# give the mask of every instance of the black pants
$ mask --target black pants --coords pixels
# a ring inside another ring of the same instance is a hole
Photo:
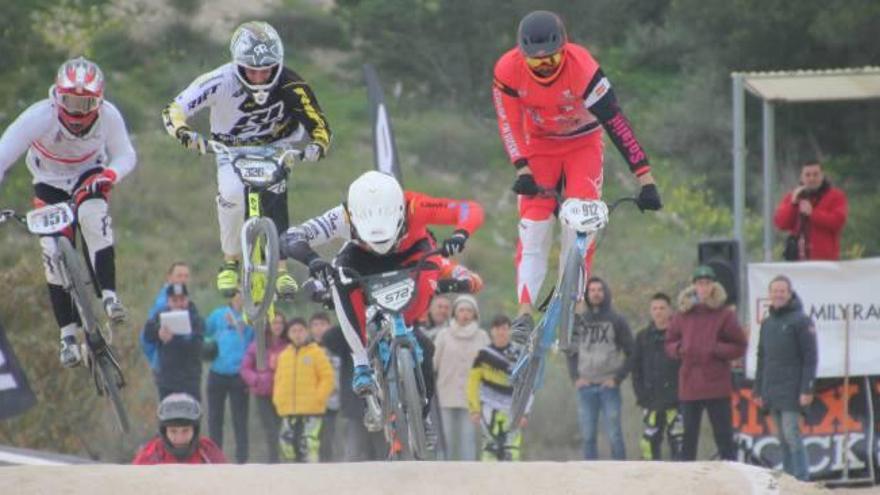
[[[696,459],[702,413],[704,409],[707,411],[712,428],[715,441],[721,460],[736,460],[736,449],[733,439],[732,416],[730,398],[726,398],[692,401],[682,401],[680,405],[684,423],[684,434],[682,454],[682,461],[692,461]]]
[[[345,437],[345,462],[359,462],[387,460],[389,455],[389,447],[382,432],[369,432],[363,424],[363,418],[346,418]]]
[[[337,410],[327,410],[323,416],[322,427],[320,433],[320,441],[319,458],[320,462],[331,462],[338,461],[336,453],[337,447],[335,444],[337,419],[339,414]]]
[[[191,396],[198,401],[201,402],[201,392],[199,384],[200,383],[179,384],[175,386],[165,386],[157,384],[160,402],[169,395],[175,393],[185,393]]]
[[[247,393],[247,387],[239,375],[224,375],[213,372],[209,372],[207,387],[209,436],[219,447],[223,448],[223,433],[225,406],[227,395],[229,398],[231,413],[236,444],[235,457],[237,463],[245,463],[248,459],[248,432],[247,428],[248,406],[249,397]]]
[[[264,431],[267,447],[269,463],[279,463],[279,458],[278,442],[281,418],[277,414],[271,396],[256,396],[255,398],[257,411],[261,425]]]

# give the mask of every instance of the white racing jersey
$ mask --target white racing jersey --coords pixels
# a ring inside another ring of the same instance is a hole
[[[312,140],[326,151],[330,142],[330,131],[320,107],[310,87],[299,75],[284,67],[277,83],[270,92],[267,101],[262,105],[255,102],[237,78],[234,64],[229,63],[199,77],[175,98],[176,109],[187,119],[205,108],[210,108],[210,127],[213,138],[230,146],[261,145],[287,138],[298,140],[307,132]],[[176,128],[183,124],[175,116],[171,116],[172,122],[166,121],[166,127]]]
[[[107,101],[102,102],[98,117],[87,134],[81,137],[75,136],[63,126],[58,117],[58,110],[49,98],[34,104],[22,113],[5,131],[0,139],[0,183],[7,170],[27,151],[26,163],[32,175],[34,184],[43,183],[70,192],[83,173],[94,168],[110,168],[115,170],[118,181],[133,170],[136,164],[136,155],[128,134],[122,115],[114,105]]]

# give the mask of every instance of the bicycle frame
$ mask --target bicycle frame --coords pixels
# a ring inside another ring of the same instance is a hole
[[[488,452],[494,456],[496,461],[507,461],[512,460],[514,450],[519,450],[519,445],[512,445],[507,442],[511,439],[515,439],[519,435],[518,430],[508,423],[507,428],[496,435],[492,430],[497,425],[496,418],[497,411],[493,411],[489,419],[492,423],[487,423],[486,419],[485,412],[481,410],[480,415],[480,422],[483,438],[486,442],[481,445],[481,452],[484,454]],[[508,422],[511,418],[507,418]]]
[[[341,268],[336,275],[335,283],[356,284],[362,285],[368,305],[367,329],[369,342],[367,353],[376,373],[380,385],[378,397],[370,396],[367,401],[368,417],[364,419],[368,427],[376,425],[368,416],[379,411],[386,439],[391,447],[391,455],[419,459],[425,456],[425,434],[422,414],[426,401],[426,383],[420,369],[424,358],[422,350],[415,338],[413,327],[406,324],[402,313],[416,297],[417,282],[422,269],[430,257],[440,254],[440,250],[433,250],[422,255],[415,266],[379,274],[364,276],[349,268]],[[412,375],[399,368],[402,361],[412,367]],[[418,400],[412,394],[417,392]],[[404,417],[399,416],[405,411]]]
[[[262,215],[262,198],[263,192],[279,185],[286,185],[286,177],[289,170],[285,163],[287,155],[302,158],[302,150],[286,149],[279,154],[280,149],[270,146],[249,146],[231,149],[223,143],[211,140],[208,145],[212,153],[225,156],[243,184],[246,203],[245,221],[241,229],[240,237],[242,253],[241,277],[245,319],[256,327],[257,359],[257,368],[264,371],[267,367],[265,334],[262,330],[264,322],[274,318],[274,284],[278,274],[279,254],[277,230],[272,220]]]
[[[10,217],[27,226],[30,233],[52,238],[55,244],[51,262],[60,275],[63,289],[70,295],[80,320],[85,337],[84,347],[90,374],[100,397],[106,395],[110,401],[120,427],[125,434],[129,431],[129,422],[119,390],[125,386],[126,382],[120,366],[110,345],[110,339],[106,339],[100,330],[103,325],[99,320],[93,304],[99,293],[88,285],[96,283],[92,275],[85,267],[85,263],[73,246],[72,239],[67,237],[67,230],[76,223],[75,204],[71,200],[39,208],[28,213],[26,218],[10,210],[0,211],[0,224]]]
[[[529,340],[526,348],[512,369],[511,382],[514,387],[514,400],[511,409],[512,422],[517,428],[521,419],[528,414],[535,393],[543,384],[547,350],[553,347],[564,311],[571,311],[569,322],[573,321],[575,305],[583,295],[583,283],[587,276],[584,269],[577,276],[577,284],[573,287],[562,287],[566,274],[563,268],[544,312]],[[623,201],[634,201],[634,198],[623,198],[617,201],[609,208],[603,203],[599,202],[590,203],[581,201],[564,202],[557,191],[545,191],[556,197],[561,206],[560,220],[574,228],[577,234],[565,260],[560,260],[561,266],[568,268],[569,260],[578,262],[571,265],[578,266],[596,236],[607,224],[608,215]],[[563,301],[563,295],[567,291],[574,300]],[[565,345],[571,344],[571,334],[566,334]],[[566,216],[566,209],[573,215]],[[564,333],[571,329],[562,329]]]

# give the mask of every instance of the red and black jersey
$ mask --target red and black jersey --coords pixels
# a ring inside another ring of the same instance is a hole
[[[635,174],[642,175],[650,170],[647,157],[618,104],[610,83],[597,62],[585,47],[568,42],[563,48],[563,56],[559,70],[554,77],[544,80],[535,77],[526,63],[524,55],[518,48],[511,49],[497,61],[494,72],[493,98],[501,137],[511,162],[515,163],[536,154],[551,155],[565,154],[583,144],[578,138],[599,131],[600,126],[604,128]]]

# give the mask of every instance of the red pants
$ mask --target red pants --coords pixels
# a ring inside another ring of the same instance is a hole
[[[544,188],[553,189],[564,183],[563,194],[564,198],[600,199],[603,180],[603,145],[601,132],[595,132],[578,139],[583,145],[558,154],[535,154],[529,157],[529,166],[538,185]],[[547,260],[552,242],[553,214],[558,205],[554,197],[537,196],[533,197],[519,196],[519,239],[515,260],[517,272],[517,294],[519,303],[534,303],[547,272]],[[589,271],[594,250],[592,244],[586,253],[585,267]],[[573,232],[563,233],[563,248],[567,249],[573,238]]]

